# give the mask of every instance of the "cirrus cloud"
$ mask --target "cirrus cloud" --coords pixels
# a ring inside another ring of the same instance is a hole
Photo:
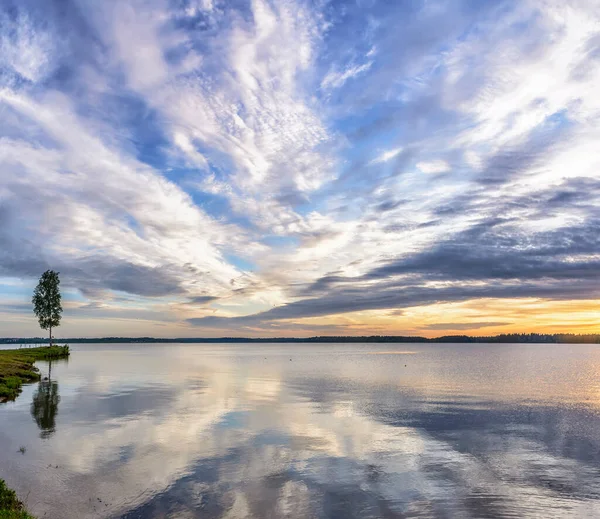
[[[489,298],[592,299],[599,294],[594,277],[600,253],[594,231],[598,226],[600,106],[595,90],[600,78],[599,7],[578,2],[530,1],[515,4],[434,1],[424,5],[380,2],[344,6],[320,2],[250,0],[240,3],[144,0],[94,2],[69,0],[67,10],[57,1],[6,2],[0,12],[0,283],[11,314],[25,301],[36,276],[46,268],[60,269],[68,299],[87,306],[86,319],[93,318],[93,303],[111,307],[96,319],[131,310],[122,297],[132,297],[139,308],[161,306],[152,319],[169,324],[164,333],[195,334],[199,325],[213,333],[281,333],[281,322],[296,330],[368,330],[371,313]],[[468,322],[505,323],[503,316],[483,315]],[[25,319],[16,332],[28,336],[32,322]],[[72,334],[87,333],[74,322]],[[143,333],[132,321],[132,335]]]

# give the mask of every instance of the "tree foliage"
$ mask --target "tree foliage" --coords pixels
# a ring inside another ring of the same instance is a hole
[[[38,284],[34,291],[32,301],[34,308],[34,312],[38,319],[41,329],[49,330],[50,344],[52,341],[52,328],[59,326],[62,312],[61,297],[59,286],[60,282],[58,272],[48,270],[42,274]]]

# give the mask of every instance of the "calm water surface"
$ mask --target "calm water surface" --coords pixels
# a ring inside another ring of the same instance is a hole
[[[413,344],[127,345],[76,345],[68,362],[52,363],[51,381],[27,386],[16,402],[0,405],[0,474],[39,518],[254,518],[553,517],[600,517],[600,347],[589,345],[437,345]],[[38,363],[45,374],[49,364]]]

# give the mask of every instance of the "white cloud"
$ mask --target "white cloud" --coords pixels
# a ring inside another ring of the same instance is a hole
[[[374,63],[370,61],[361,65],[353,65],[348,67],[342,71],[332,70],[327,74],[321,83],[321,88],[326,89],[332,89],[339,88],[350,79],[354,78],[363,73],[367,72]]]
[[[371,161],[371,165],[372,164],[384,163],[389,161],[399,155],[403,150],[402,146],[397,148],[388,150],[382,153],[376,158]]]
[[[203,277],[204,288],[220,291],[227,288],[231,278],[239,275],[239,271],[225,262],[219,249],[229,243],[235,243],[244,233],[214,221],[193,204],[189,196],[146,165],[105,145],[99,137],[88,132],[84,121],[74,113],[68,100],[55,94],[40,104],[22,95],[6,91],[0,92],[0,101],[34,121],[57,142],[57,147],[45,149],[5,138],[0,140],[0,156],[4,165],[3,184],[15,195],[28,190],[35,197],[37,211],[21,215],[36,226],[37,243],[44,246],[45,251],[61,262],[71,262],[76,267],[87,255],[83,251],[110,256],[116,260],[149,267],[177,266],[182,289],[195,292],[198,272],[207,272]],[[136,225],[129,224],[127,218],[132,218]]]
[[[209,165],[206,159],[196,148],[191,141],[189,137],[185,134],[180,132],[176,132],[173,138],[174,143],[176,144],[181,151],[189,157],[194,165],[203,169],[208,169]]]
[[[483,163],[481,157],[475,152],[471,150],[467,150],[464,155],[465,162],[472,168],[477,170],[481,169]]]
[[[594,55],[600,16],[595,5],[573,2],[522,2],[512,10],[478,9],[466,37],[440,39],[444,52],[403,39],[403,52],[392,52],[401,34],[384,36],[386,24],[376,17],[355,21],[360,30],[345,49],[332,48],[338,21],[315,3],[250,1],[246,12],[225,2],[202,0],[177,8],[163,0],[97,3],[87,4],[80,15],[95,36],[93,45],[67,53],[70,34],[59,34],[50,17],[43,24],[24,10],[16,18],[1,17],[0,48],[2,126],[0,130],[0,203],[13,217],[0,235],[31,255],[88,269],[91,257],[162,270],[184,293],[217,295],[227,298],[227,315],[294,301],[299,289],[326,275],[361,275],[378,265],[418,252],[473,225],[511,197],[535,195],[539,190],[577,176],[597,178],[600,101],[596,91],[600,76],[600,61]],[[535,219],[537,231],[587,219],[589,208],[568,207],[563,219]],[[531,142],[549,146],[529,161],[496,165],[497,157],[531,153]],[[479,181],[495,167],[503,183],[483,193]],[[454,210],[464,193],[475,193],[478,206],[467,213]],[[351,84],[358,94],[337,105],[331,90]],[[526,219],[531,209],[514,203],[511,214]],[[443,13],[444,4],[428,6],[422,16]],[[243,274],[242,260],[252,263],[252,273]],[[35,202],[38,212],[22,211]],[[381,147],[388,142],[398,143],[390,150]],[[525,19],[529,29],[518,29]]]
[[[450,170],[450,165],[446,161],[439,159],[435,160],[418,162],[415,166],[419,169],[424,173],[431,174],[441,173],[446,172]]]
[[[13,21],[8,14],[0,12],[0,65],[7,68],[9,74],[3,73],[1,79],[10,81],[12,75],[16,74],[29,81],[36,82],[45,78],[53,68],[60,43],[54,34],[33,25],[27,14],[21,12]]]
[[[458,138],[460,144],[489,142],[495,149],[516,138],[524,137],[548,117],[563,110],[568,110],[569,117],[576,117],[583,121],[600,112],[600,101],[592,92],[600,71],[598,63],[588,60],[588,42],[600,29],[600,14],[588,4],[547,1],[542,8],[534,2],[526,2],[508,18],[489,22],[485,27],[490,29],[488,37],[482,40],[473,37],[458,45],[449,55],[450,78],[468,77],[474,55],[486,52],[486,60],[479,60],[481,68],[485,67],[485,82],[475,98],[465,99],[459,107],[475,118],[478,123]],[[529,19],[535,15],[541,30],[523,33],[514,38],[504,38],[505,33],[511,31],[511,24],[518,19]],[[574,72],[580,66],[587,67],[587,75],[579,78]],[[493,52],[484,51],[489,47]]]
[[[303,97],[298,75],[310,65],[320,23],[310,12],[292,2],[279,4],[277,10],[258,0],[253,3],[254,25],[236,18],[226,40],[213,41],[214,61],[226,60],[223,76],[209,80],[199,68],[193,81],[188,78],[190,63],[202,68],[204,61],[191,50],[182,65],[166,62],[166,54],[189,40],[168,26],[168,16],[159,1],[153,10],[137,10],[129,3],[95,5],[91,15],[107,46],[106,72],[124,71],[128,82],[164,120],[175,147],[188,162],[205,171],[212,157],[199,152],[195,143],[233,159],[233,170],[226,185],[212,175],[199,177],[195,184],[208,192],[230,196],[233,208],[255,220],[263,228],[282,232],[303,218],[276,200],[290,188],[312,192],[331,176],[331,161],[314,148],[329,138],[318,116]],[[33,185],[39,192],[38,206],[45,207],[52,223],[38,227],[38,243],[51,236],[44,247],[48,253],[60,253],[62,261],[77,263],[82,251],[101,251],[113,259],[153,267],[176,266],[182,288],[192,294],[200,288],[218,294],[230,290],[230,279],[239,278],[240,271],[223,259],[222,248],[250,254],[257,247],[244,241],[245,232],[238,227],[225,225],[208,217],[184,192],[151,168],[116,147],[124,144],[110,136],[108,146],[100,134],[94,134],[95,121],[79,118],[74,102],[53,92],[35,100],[17,90],[3,90],[2,101],[58,141],[58,146],[41,147],[17,140],[2,140],[3,161],[12,167],[3,178],[10,192]]]

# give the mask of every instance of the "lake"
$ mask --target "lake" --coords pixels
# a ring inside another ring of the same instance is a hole
[[[33,514],[45,519],[118,518],[263,518],[546,517],[600,517],[600,345],[450,344],[99,344],[73,346],[70,360],[52,363],[50,380],[26,386],[15,402],[0,405],[0,477],[16,490]],[[37,363],[46,375],[49,363]]]

